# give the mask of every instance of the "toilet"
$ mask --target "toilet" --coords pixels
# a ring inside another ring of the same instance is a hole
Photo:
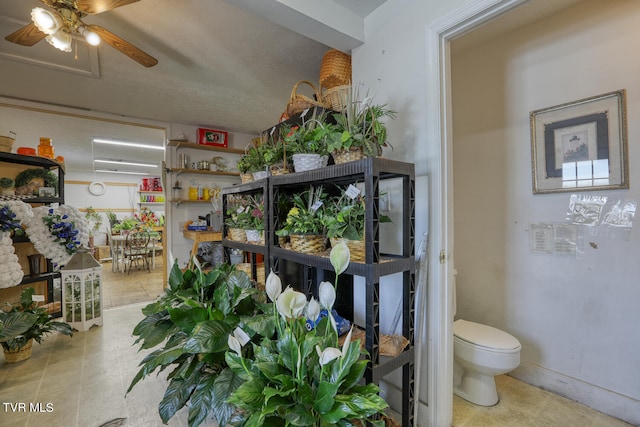
[[[483,406],[494,406],[499,400],[494,377],[511,371],[518,367],[520,363],[521,344],[515,337],[499,329],[486,325],[465,320],[459,319],[454,321],[453,327],[454,335],[453,343],[454,359],[454,375],[453,382],[454,394],[472,403]],[[455,312],[455,276],[458,272],[454,269],[454,314]]]
[[[515,337],[499,329],[486,325],[460,319],[454,321],[454,393],[460,397],[472,403],[483,406],[493,406],[499,401],[494,376],[507,373],[519,367],[521,344]]]

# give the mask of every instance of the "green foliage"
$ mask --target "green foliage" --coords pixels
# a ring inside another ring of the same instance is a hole
[[[99,229],[102,224],[102,216],[93,208],[90,206],[86,208],[85,217],[91,224],[90,233],[92,236]]]
[[[17,174],[15,181],[15,186],[20,187],[28,184],[34,179],[40,178],[43,179],[46,187],[54,187],[57,192],[58,184],[58,177],[52,172],[48,170],[39,168],[37,169],[27,169]]]
[[[112,230],[112,231],[117,232],[124,230],[132,230],[140,225],[140,221],[137,218],[133,217],[125,217],[117,223],[113,225]]]
[[[195,268],[182,272],[176,263],[172,268],[165,293],[154,302],[143,308],[144,319],[137,324],[133,332],[142,350],[156,348],[142,360],[140,369],[129,386],[127,393],[141,380],[156,370],[172,369],[168,376],[169,384],[159,405],[159,414],[165,425],[184,405],[189,407],[188,423],[191,427],[201,425],[211,413],[222,427],[226,425],[235,413],[236,407],[226,402],[227,398],[240,384],[240,379],[227,366],[224,355],[229,334],[239,327],[257,342],[264,336],[273,336],[274,323],[270,316],[261,314],[260,305],[256,299],[257,291],[246,274],[235,270],[233,266],[223,264],[206,273],[202,271],[197,261],[194,261]]]
[[[3,177],[1,178],[0,179],[0,188],[13,188],[15,182],[13,178],[7,177]]]
[[[349,197],[344,191],[341,195],[333,198],[328,202],[323,219],[323,223],[326,228],[328,238],[345,238],[351,240],[363,240],[365,231],[365,198],[360,194],[353,198]],[[383,215],[379,215],[378,220],[379,223],[391,222],[390,217]]]
[[[234,201],[233,205],[227,210],[227,214],[225,220],[225,225],[230,228],[238,228],[248,230],[264,230],[265,226],[264,221],[264,203],[261,196],[258,195],[254,196],[243,196]]]
[[[337,333],[328,317],[321,319],[312,330],[307,329],[307,314],[315,321],[318,317],[320,308],[315,301],[307,302],[302,295],[301,315],[292,315],[288,301],[293,291],[289,290],[279,293],[270,276],[267,286],[269,295],[274,295],[276,301],[270,304],[277,333],[274,337],[264,337],[261,342],[234,348],[226,353],[227,364],[240,380],[240,385],[231,394],[227,401],[240,409],[235,425],[248,426],[316,426],[352,425],[355,420],[383,427],[385,421],[374,419],[389,406],[379,395],[379,388],[373,383],[362,385],[361,381],[367,366],[366,352],[361,350],[359,341],[350,342],[351,333],[347,334],[344,344],[339,349]],[[320,300],[323,305],[322,289],[321,285]],[[333,284],[327,283],[328,288],[333,289]],[[332,306],[325,307],[330,313]],[[300,302],[296,299],[295,306]]]
[[[70,325],[64,322],[54,321],[52,316],[48,313],[46,309],[37,305],[38,304],[31,299],[35,293],[35,288],[30,287],[24,289],[21,294],[19,304],[13,306],[7,303],[8,309],[0,313],[0,321],[3,325],[0,331],[0,343],[4,349],[13,351],[24,347],[31,338],[39,343],[48,335],[56,331],[65,335],[72,336],[72,330]],[[23,326],[30,324],[26,329]]]
[[[386,127],[381,119],[387,117],[392,119],[396,118],[396,112],[389,109],[386,105],[379,105],[371,104],[372,100],[369,96],[361,101],[357,90],[352,89],[347,98],[344,110],[339,113],[334,113],[333,117],[337,123],[335,136],[328,141],[328,148],[329,152],[356,147],[362,147],[365,156],[381,156],[383,147],[390,146],[387,140],[387,134]]]
[[[327,122],[328,114],[324,114],[316,118],[315,114],[316,110],[314,108],[314,115],[300,126],[283,126],[281,131],[288,153],[295,154],[318,154],[322,156],[329,154],[328,147],[328,141],[339,137],[340,133],[336,128],[336,126]]]
[[[292,199],[293,203],[293,207],[288,211],[286,219],[276,234],[280,236],[295,234],[324,235],[324,231],[323,218],[325,214],[325,204],[326,195],[321,187],[315,187],[311,186],[308,190],[300,194],[294,194]]]

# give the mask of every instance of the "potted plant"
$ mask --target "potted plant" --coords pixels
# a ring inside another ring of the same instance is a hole
[[[279,236],[289,236],[291,249],[298,252],[309,253],[315,253],[323,251],[326,247],[325,242],[323,219],[325,212],[324,202],[327,197],[321,186],[310,186],[308,190],[300,194],[293,194],[293,205],[288,212],[284,223],[276,233]]]
[[[382,147],[391,146],[387,141],[386,125],[380,120],[386,117],[393,119],[396,117],[396,112],[383,105],[372,104],[372,98],[359,99],[358,91],[352,88],[347,95],[344,108],[341,112],[333,114],[338,132],[331,134],[332,138],[328,142],[328,149],[331,153],[336,164],[357,160],[366,156],[371,157],[382,155]]]
[[[8,309],[4,311],[0,315],[0,320],[4,323],[8,320],[12,323],[18,316],[14,313],[25,313],[33,315],[24,318],[22,320],[35,319],[33,323],[25,330],[19,334],[5,339],[0,340],[0,344],[2,345],[7,363],[12,363],[28,359],[31,355],[33,341],[40,343],[47,335],[56,331],[65,335],[72,336],[72,330],[70,325],[64,322],[54,321],[52,316],[48,313],[46,309],[37,305],[33,300],[33,296],[35,292],[34,288],[30,287],[24,289],[20,296],[20,301],[18,305],[12,305],[7,303]]]
[[[343,242],[349,247],[351,254],[351,260],[362,263],[365,259],[365,240],[364,242],[366,217],[365,212],[365,199],[361,193],[354,194],[345,190],[342,194],[333,198],[328,202],[323,219],[323,223],[326,228],[327,236],[330,240],[332,247],[335,247],[338,243]],[[386,223],[391,222],[390,217],[383,215],[379,215],[378,220],[379,223]]]
[[[249,202],[245,210],[245,233],[247,242],[257,244],[264,244],[264,231],[265,227],[264,220],[264,204],[259,197],[247,196]]]
[[[139,220],[134,217],[125,217],[117,223],[113,225],[112,229],[114,232],[118,232],[122,234],[126,234],[130,231],[139,226],[140,224]]]
[[[335,125],[331,124],[326,121],[328,117],[326,114],[316,117],[316,110],[314,110],[314,115],[300,126],[283,126],[283,140],[286,146],[287,152],[291,153],[295,171],[297,172],[314,169],[326,166],[328,158],[328,141],[338,137]]]
[[[141,309],[145,317],[136,326],[133,332],[141,349],[156,349],[145,356],[140,365],[140,369],[129,386],[127,393],[141,380],[157,370],[169,372],[167,388],[158,408],[161,419],[166,424],[182,407],[189,406],[188,422],[190,427],[195,427],[206,421],[211,414],[221,426],[227,425],[237,409],[226,400],[240,383],[240,378],[229,369],[225,358],[229,334],[239,335],[244,329],[246,338],[256,342],[274,333],[274,322],[271,315],[262,313],[259,294],[246,274],[227,264],[217,265],[205,275],[198,262],[194,258],[193,267],[182,272],[177,263],[173,265],[165,292],[158,300]]]
[[[362,379],[367,366],[366,351],[361,349],[359,341],[351,342],[352,330],[348,333],[341,346],[332,313],[339,276],[349,266],[349,249],[343,244],[331,250],[330,259],[336,273],[336,283],[322,282],[319,286],[319,302],[312,298],[308,302],[305,295],[289,287],[283,291],[280,279],[272,272],[267,279],[266,291],[271,301],[266,311],[271,313],[276,332],[275,336],[264,337],[259,343],[249,343],[230,333],[228,340],[230,350],[226,354],[226,360],[229,367],[235,374],[240,384],[230,395],[228,402],[238,407],[235,425],[248,426],[335,426],[345,426],[369,423],[375,426],[385,426],[385,420],[377,419],[389,405],[379,396],[379,387],[372,383],[363,384]],[[321,309],[327,314],[321,318]]]
[[[90,206],[85,209],[85,218],[89,223],[89,246],[92,256],[94,252],[94,237],[96,232],[98,232],[102,223],[102,216],[93,208]]]
[[[3,177],[1,178],[0,179],[0,195],[3,196],[14,196],[15,194],[15,182],[13,178],[7,177]]]

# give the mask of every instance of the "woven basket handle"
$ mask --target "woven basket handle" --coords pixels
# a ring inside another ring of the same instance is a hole
[[[305,84],[311,87],[318,100],[322,100],[322,95],[314,85],[310,82],[306,80],[301,80],[294,85],[292,89],[289,102],[291,103],[295,102],[296,97],[302,98],[304,100],[314,105],[322,107],[326,107],[326,104],[321,101],[318,101],[301,94],[297,94],[297,90],[300,84]]]

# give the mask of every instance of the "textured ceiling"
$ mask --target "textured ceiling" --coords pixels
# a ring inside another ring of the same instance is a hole
[[[33,48],[18,46],[0,39],[0,65],[3,77],[0,81],[0,95],[109,113],[200,126],[208,126],[248,133],[254,133],[267,128],[277,121],[287,102],[292,86],[299,80],[318,81],[321,58],[329,47],[220,0],[142,0],[83,20],[88,24],[100,24],[160,60],[154,68],[145,68],[106,44],[93,49],[80,45],[77,61],[73,60],[73,54],[56,51],[43,40]],[[42,3],[36,0],[0,0],[0,15],[4,16],[2,30],[8,33],[29,22],[30,9]],[[339,4],[362,15],[369,13],[373,4],[379,5],[382,1],[339,0]],[[55,69],[56,57],[63,63],[72,63],[94,72],[95,76]],[[32,61],[43,61],[38,66]]]

